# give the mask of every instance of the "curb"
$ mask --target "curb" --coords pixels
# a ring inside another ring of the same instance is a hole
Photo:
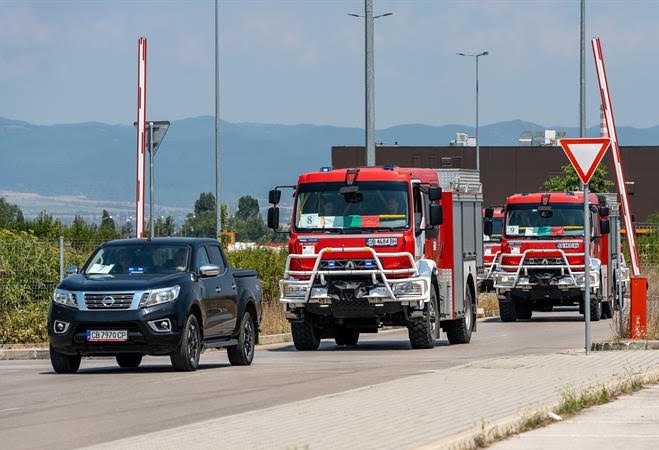
[[[592,343],[591,348],[592,351],[628,350],[655,350],[659,349],[659,340],[628,340],[624,341],[605,342],[597,343]]]

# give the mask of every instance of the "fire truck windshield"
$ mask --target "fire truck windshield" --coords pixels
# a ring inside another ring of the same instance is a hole
[[[537,204],[523,203],[519,204],[510,204],[506,206],[505,227],[505,237],[561,237],[584,236],[584,225],[583,206],[578,204],[559,204],[555,203],[544,207]]]
[[[306,231],[321,230],[371,229],[376,230],[409,229],[409,185],[404,182],[374,182],[360,181],[356,186],[358,190],[340,194],[340,188],[344,187],[346,183],[306,183],[298,186],[295,208],[295,228]]]

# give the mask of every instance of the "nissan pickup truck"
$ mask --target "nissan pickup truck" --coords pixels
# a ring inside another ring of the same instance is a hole
[[[231,365],[251,365],[262,316],[262,288],[255,271],[231,268],[217,240],[208,238],[156,238],[106,241],[96,249],[79,271],[74,267],[55,289],[49,310],[47,327],[49,338],[51,364],[56,373],[75,373],[79,368],[82,356],[114,356],[121,368],[135,368],[140,365],[143,355],[168,355],[173,368],[180,371],[195,371],[203,348],[226,348]]]

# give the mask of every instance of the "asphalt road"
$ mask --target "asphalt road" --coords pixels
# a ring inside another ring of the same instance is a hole
[[[584,325],[582,317],[574,309],[549,313],[536,312],[530,322],[502,323],[497,318],[480,321],[470,344],[451,346],[442,338],[433,350],[411,350],[405,330],[394,330],[374,335],[363,335],[356,348],[339,348],[326,339],[318,352],[297,352],[289,343],[258,348],[251,367],[231,367],[223,350],[202,354],[200,370],[192,373],[172,372],[168,358],[146,357],[139,369],[132,370],[120,369],[113,359],[83,359],[80,371],[73,375],[55,375],[48,360],[20,361],[0,361],[0,449],[70,449],[254,410],[384,382],[431,370],[443,369],[480,359],[514,355],[550,353],[584,346]],[[613,336],[612,321],[592,322],[593,341]]]

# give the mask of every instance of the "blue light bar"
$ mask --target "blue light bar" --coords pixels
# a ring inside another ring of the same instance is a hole
[[[332,170],[331,166],[322,166],[320,169],[321,172],[328,172]]]

